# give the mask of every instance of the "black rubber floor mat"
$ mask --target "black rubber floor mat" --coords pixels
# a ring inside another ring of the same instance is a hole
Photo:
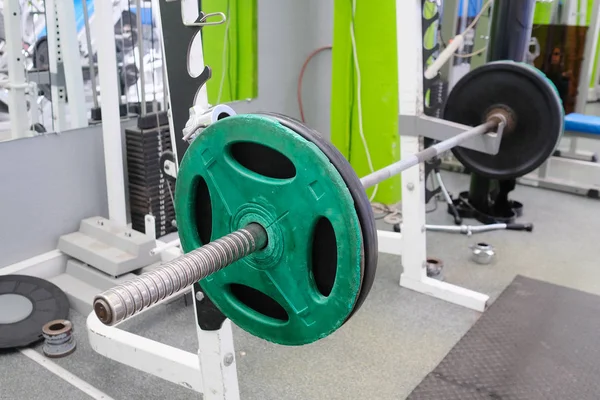
[[[518,276],[507,288],[441,362],[417,387],[407,399],[414,400],[459,400],[483,399],[506,400],[576,400],[600,400],[600,296],[593,295],[524,277]]]

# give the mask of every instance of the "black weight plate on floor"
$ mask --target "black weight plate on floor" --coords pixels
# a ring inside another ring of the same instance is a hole
[[[370,202],[362,185],[354,170],[338,150],[318,133],[297,120],[281,114],[265,112],[259,114],[271,117],[280,123],[316,145],[329,159],[336,168],[347,186],[354,201],[357,214],[360,222],[363,239],[364,255],[364,267],[362,284],[360,292],[354,308],[348,319],[360,308],[371,289],[375,277],[378,255],[378,242],[375,221]]]
[[[6,349],[27,346],[42,339],[42,326],[48,322],[58,319],[67,319],[69,312],[69,302],[64,292],[51,282],[31,276],[17,275],[5,275],[0,277],[0,295],[13,294],[25,297],[33,304],[31,313],[24,319],[13,323],[0,324],[0,349]]]
[[[489,111],[498,106],[505,106],[511,109],[516,116],[513,132],[505,132],[502,137],[499,153],[493,156],[465,148],[456,147],[452,150],[457,159],[472,172],[485,177],[499,179],[511,179],[525,175],[540,166],[554,151],[562,134],[563,126],[563,113],[561,101],[551,82],[538,70],[525,64],[508,61],[500,61],[486,64],[470,72],[461,79],[451,91],[444,108],[444,119],[475,127],[484,122]]]

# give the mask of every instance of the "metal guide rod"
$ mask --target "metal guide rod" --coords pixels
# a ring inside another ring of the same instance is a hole
[[[503,122],[501,118],[493,118],[482,124],[465,131],[449,139],[442,141],[431,146],[424,150],[412,155],[361,178],[362,187],[369,188],[403,171],[420,163],[431,159],[457,146],[461,143],[472,137],[484,134],[494,130]]]
[[[187,288],[196,282],[222,269],[236,261],[265,247],[267,243],[267,233],[261,225],[252,223],[245,227],[205,245],[161,266],[156,269],[108,290],[94,297],[94,310],[99,320],[106,325],[114,325],[174,294]]]
[[[94,108],[98,108],[98,99],[96,83],[96,75],[95,66],[92,47],[91,36],[88,11],[87,0],[82,0],[82,7],[85,26],[86,42],[88,55],[88,59],[90,74],[90,79],[91,83],[92,93]]]
[[[136,21],[137,39],[139,59],[139,72],[140,94],[140,103],[141,117],[145,116],[147,112],[146,108],[145,77],[144,54],[144,39],[142,23],[142,13],[143,13],[141,0],[136,0],[135,4],[136,6]]]

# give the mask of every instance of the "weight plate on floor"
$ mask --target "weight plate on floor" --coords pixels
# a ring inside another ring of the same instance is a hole
[[[183,249],[187,252],[254,222],[261,224],[268,232],[267,247],[200,281],[204,291],[221,311],[237,325],[254,335],[279,344],[298,345],[310,343],[327,336],[340,327],[352,312],[360,293],[363,267],[361,226],[351,194],[337,169],[317,146],[270,117],[254,115],[239,115],[223,119],[205,129],[186,152],[179,171],[176,188],[176,213]]]
[[[472,172],[482,176],[498,179],[508,179],[520,177],[539,167],[554,151],[562,135],[564,114],[561,101],[553,84],[538,70],[525,64],[508,61],[501,61],[486,64],[470,72],[461,79],[452,90],[447,100],[444,111],[444,119],[472,126],[481,125],[492,110],[503,109],[509,112],[512,128],[504,131],[498,155],[491,155],[460,147],[456,147],[452,150],[457,159]]]
[[[290,117],[281,114],[264,112],[260,114],[272,117],[285,126],[291,129],[306,139],[314,143],[329,159],[336,168],[344,180],[353,198],[356,211],[360,221],[363,241],[364,255],[364,271],[361,292],[355,306],[353,312],[350,317],[358,310],[366,298],[371,289],[375,277],[378,259],[378,241],[374,215],[367,195],[360,181],[354,170],[344,157],[330,142],[325,139],[316,131],[308,127],[301,122]]]
[[[65,294],[55,285],[48,281],[30,276],[16,275],[5,275],[0,277],[0,349],[4,349],[27,346],[43,339],[42,328],[47,322],[57,319],[67,319],[69,311],[69,302]]]

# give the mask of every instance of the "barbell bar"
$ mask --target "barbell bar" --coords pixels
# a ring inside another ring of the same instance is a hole
[[[316,132],[289,117],[272,114],[240,115],[218,121],[203,131],[186,152],[178,173],[175,197],[179,235],[185,255],[99,295],[94,300],[94,310],[102,323],[114,325],[199,281],[204,292],[223,314],[243,329],[266,340],[288,345],[307,344],[329,335],[349,319],[366,298],[373,282],[377,261],[377,237],[373,214],[364,190],[450,149],[472,170],[495,178],[511,178],[540,165],[559,140],[562,128],[560,101],[551,84],[536,69],[511,62],[488,64],[468,73],[455,87],[449,96],[458,105],[446,104],[445,117],[449,120],[474,127],[360,179],[343,156]],[[457,147],[469,139],[484,134],[501,134],[499,153],[494,156]],[[479,99],[469,98],[468,93],[478,93]]]
[[[507,123],[506,118],[503,114],[492,114],[486,122],[482,124],[467,130],[446,140],[437,143],[421,151],[411,155],[395,163],[389,165],[366,176],[361,178],[361,182],[365,188],[369,188],[401,172],[422,162],[428,161],[457,146],[469,139],[473,137],[492,132],[494,129],[503,130]]]
[[[108,290],[96,296],[94,300],[94,310],[101,323],[111,326],[121,322],[164,299],[187,289],[196,282],[265,247],[268,240],[267,233],[263,227],[255,222],[247,226],[179,257],[154,270]],[[361,182],[365,188],[373,186],[420,163],[431,159],[475,136],[489,133],[497,128],[502,129],[506,124],[506,118],[501,114],[492,114],[486,122],[397,162],[363,177]]]

